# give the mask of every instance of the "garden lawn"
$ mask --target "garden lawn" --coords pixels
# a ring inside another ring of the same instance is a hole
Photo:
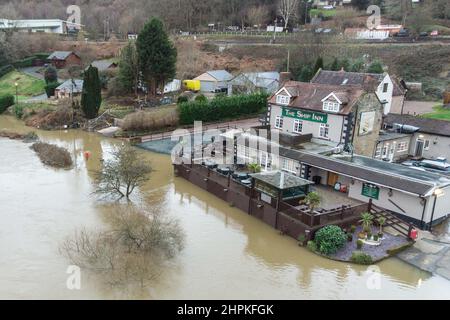
[[[443,106],[438,106],[433,108],[434,110],[434,112],[422,115],[422,117],[426,118],[433,119],[443,120],[450,121],[450,109],[444,109]]]
[[[331,10],[319,9],[311,9],[310,11],[310,15],[313,17],[317,17],[320,15],[326,18],[330,17],[334,17],[336,15],[336,11],[335,9]]]
[[[4,95],[9,94],[16,95],[16,90],[15,83],[18,82],[18,93],[20,97],[30,97],[40,95],[45,93],[45,81],[38,79],[32,77],[23,73],[17,71],[13,71],[0,78],[0,95]]]

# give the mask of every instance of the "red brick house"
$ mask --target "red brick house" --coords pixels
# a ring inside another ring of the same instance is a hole
[[[81,66],[82,64],[81,58],[75,53],[71,51],[55,51],[47,58],[52,65],[59,69],[64,68],[68,66],[78,65]]]

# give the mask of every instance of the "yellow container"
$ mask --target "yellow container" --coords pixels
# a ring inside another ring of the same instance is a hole
[[[200,91],[201,87],[201,84],[199,80],[184,80],[183,82],[183,86],[185,90],[196,92]]]

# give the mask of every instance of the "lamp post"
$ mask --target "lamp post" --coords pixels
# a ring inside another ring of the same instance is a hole
[[[19,86],[18,82],[14,82],[16,83],[14,84],[16,89],[16,103],[17,105],[19,101],[18,98],[18,86]]]

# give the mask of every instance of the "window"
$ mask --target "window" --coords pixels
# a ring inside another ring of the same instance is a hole
[[[408,150],[408,142],[400,142],[397,147],[397,152],[404,152]]]
[[[277,95],[276,100],[276,101],[278,104],[287,105],[290,103],[290,98],[289,96],[281,95]]]
[[[277,116],[275,122],[275,128],[280,129],[284,128],[283,127],[283,117],[281,116]]]
[[[388,148],[389,146],[387,145],[383,147],[382,158],[386,158],[388,153]]]
[[[282,163],[282,170],[294,173],[296,173],[295,162],[292,160],[291,159],[283,158]]]
[[[425,140],[424,146],[424,150],[429,150],[430,148],[430,140]]]
[[[340,104],[336,102],[326,101],[324,102],[323,103],[323,110],[326,111],[335,112],[339,112],[340,108]]]
[[[320,126],[319,137],[324,138],[328,138],[329,136],[329,125],[327,124],[320,124]]]
[[[380,158],[382,153],[382,146],[380,145],[378,145],[375,152],[375,158]]]
[[[383,93],[384,93],[388,92],[389,84],[388,83],[384,83],[383,88]]]
[[[295,121],[294,119],[293,132],[298,133],[302,133],[303,129],[303,122],[297,119]]]

